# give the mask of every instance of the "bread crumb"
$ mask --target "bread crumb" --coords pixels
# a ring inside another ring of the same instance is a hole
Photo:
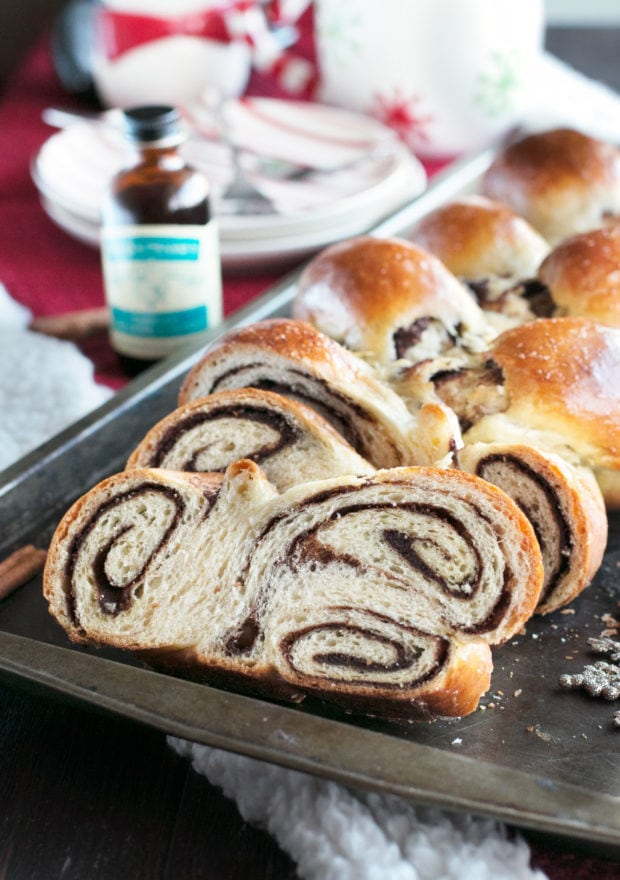
[[[549,734],[539,729],[535,729],[535,733],[537,737],[539,737],[542,741],[547,742],[553,742],[553,737]]]

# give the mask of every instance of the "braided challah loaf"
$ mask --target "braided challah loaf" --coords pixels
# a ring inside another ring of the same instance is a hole
[[[181,471],[219,472],[239,459],[249,459],[260,464],[268,479],[280,490],[296,484],[343,474],[363,475],[373,473],[375,469],[353,449],[325,419],[308,406],[269,391],[245,388],[218,392],[185,404],[167,416],[151,429],[130,457],[127,467],[160,467]]]
[[[489,350],[485,368],[501,378],[500,405],[493,411],[488,411],[472,422],[467,434],[468,442],[493,442],[513,436],[519,426],[526,430],[532,444],[552,449],[583,466],[590,467],[605,486],[609,505],[615,508],[620,502],[620,329],[608,327],[586,319],[569,317],[538,320],[504,332],[494,342]],[[451,395],[453,406],[459,406],[456,397]],[[473,399],[469,394],[469,400],[464,405],[469,408]]]
[[[535,607],[543,580],[540,554],[529,521],[506,495],[481,479],[453,469],[414,468],[383,471],[369,477],[343,477],[297,486],[279,495],[255,463],[240,460],[223,475],[179,473],[160,469],[133,469],[107,479],[78,500],[61,521],[52,540],[44,574],[44,590],[51,612],[75,642],[109,645],[135,652],[155,665],[209,681],[236,681],[246,689],[297,699],[309,693],[351,709],[397,716],[462,715],[473,711],[490,682],[491,648],[518,632]]]
[[[435,255],[456,277],[471,280],[493,277],[507,277],[515,280],[534,277],[540,264],[551,249],[547,241],[508,206],[479,195],[468,195],[451,201],[431,211],[415,224],[408,236],[418,247]]]
[[[428,214],[411,231],[412,240],[438,257],[473,293],[488,319],[498,331],[541,317],[580,316],[612,326],[620,326],[620,224],[616,223],[565,238],[550,251],[548,243],[523,219],[506,206],[480,196],[469,196],[449,203]]]

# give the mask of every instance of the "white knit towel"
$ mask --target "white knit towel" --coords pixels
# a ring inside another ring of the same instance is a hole
[[[437,809],[421,809],[396,796],[357,792],[331,781],[170,737],[170,744],[181,754],[191,758],[195,769],[235,801],[244,820],[267,830],[296,863],[299,876],[305,880],[536,880],[543,880],[545,874],[530,868],[530,850],[523,838],[510,836],[501,823],[468,815],[452,815]]]
[[[30,312],[11,298],[5,288],[0,283],[0,471],[53,436],[108,399],[112,393],[109,389],[95,383],[93,365],[73,344],[29,331],[27,327],[31,317]]]

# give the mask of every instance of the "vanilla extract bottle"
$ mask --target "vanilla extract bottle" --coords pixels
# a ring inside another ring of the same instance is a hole
[[[101,246],[104,287],[110,315],[110,341],[125,370],[130,376],[192,341],[199,342],[209,329],[222,320],[222,286],[218,231],[210,210],[209,183],[204,175],[187,164],[179,150],[185,137],[178,109],[167,106],[145,106],[123,111],[125,135],[136,150],[133,163],[113,178],[102,208]]]

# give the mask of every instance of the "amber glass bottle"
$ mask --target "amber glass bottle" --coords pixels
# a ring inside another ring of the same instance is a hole
[[[125,133],[135,149],[135,161],[113,179],[102,208],[101,251],[106,298],[110,311],[110,340],[126,371],[131,375],[188,343],[200,341],[208,329],[218,324],[222,317],[222,290],[218,232],[210,211],[208,182],[204,175],[186,164],[179,150],[184,137],[178,110],[165,106],[147,106],[124,111]]]

